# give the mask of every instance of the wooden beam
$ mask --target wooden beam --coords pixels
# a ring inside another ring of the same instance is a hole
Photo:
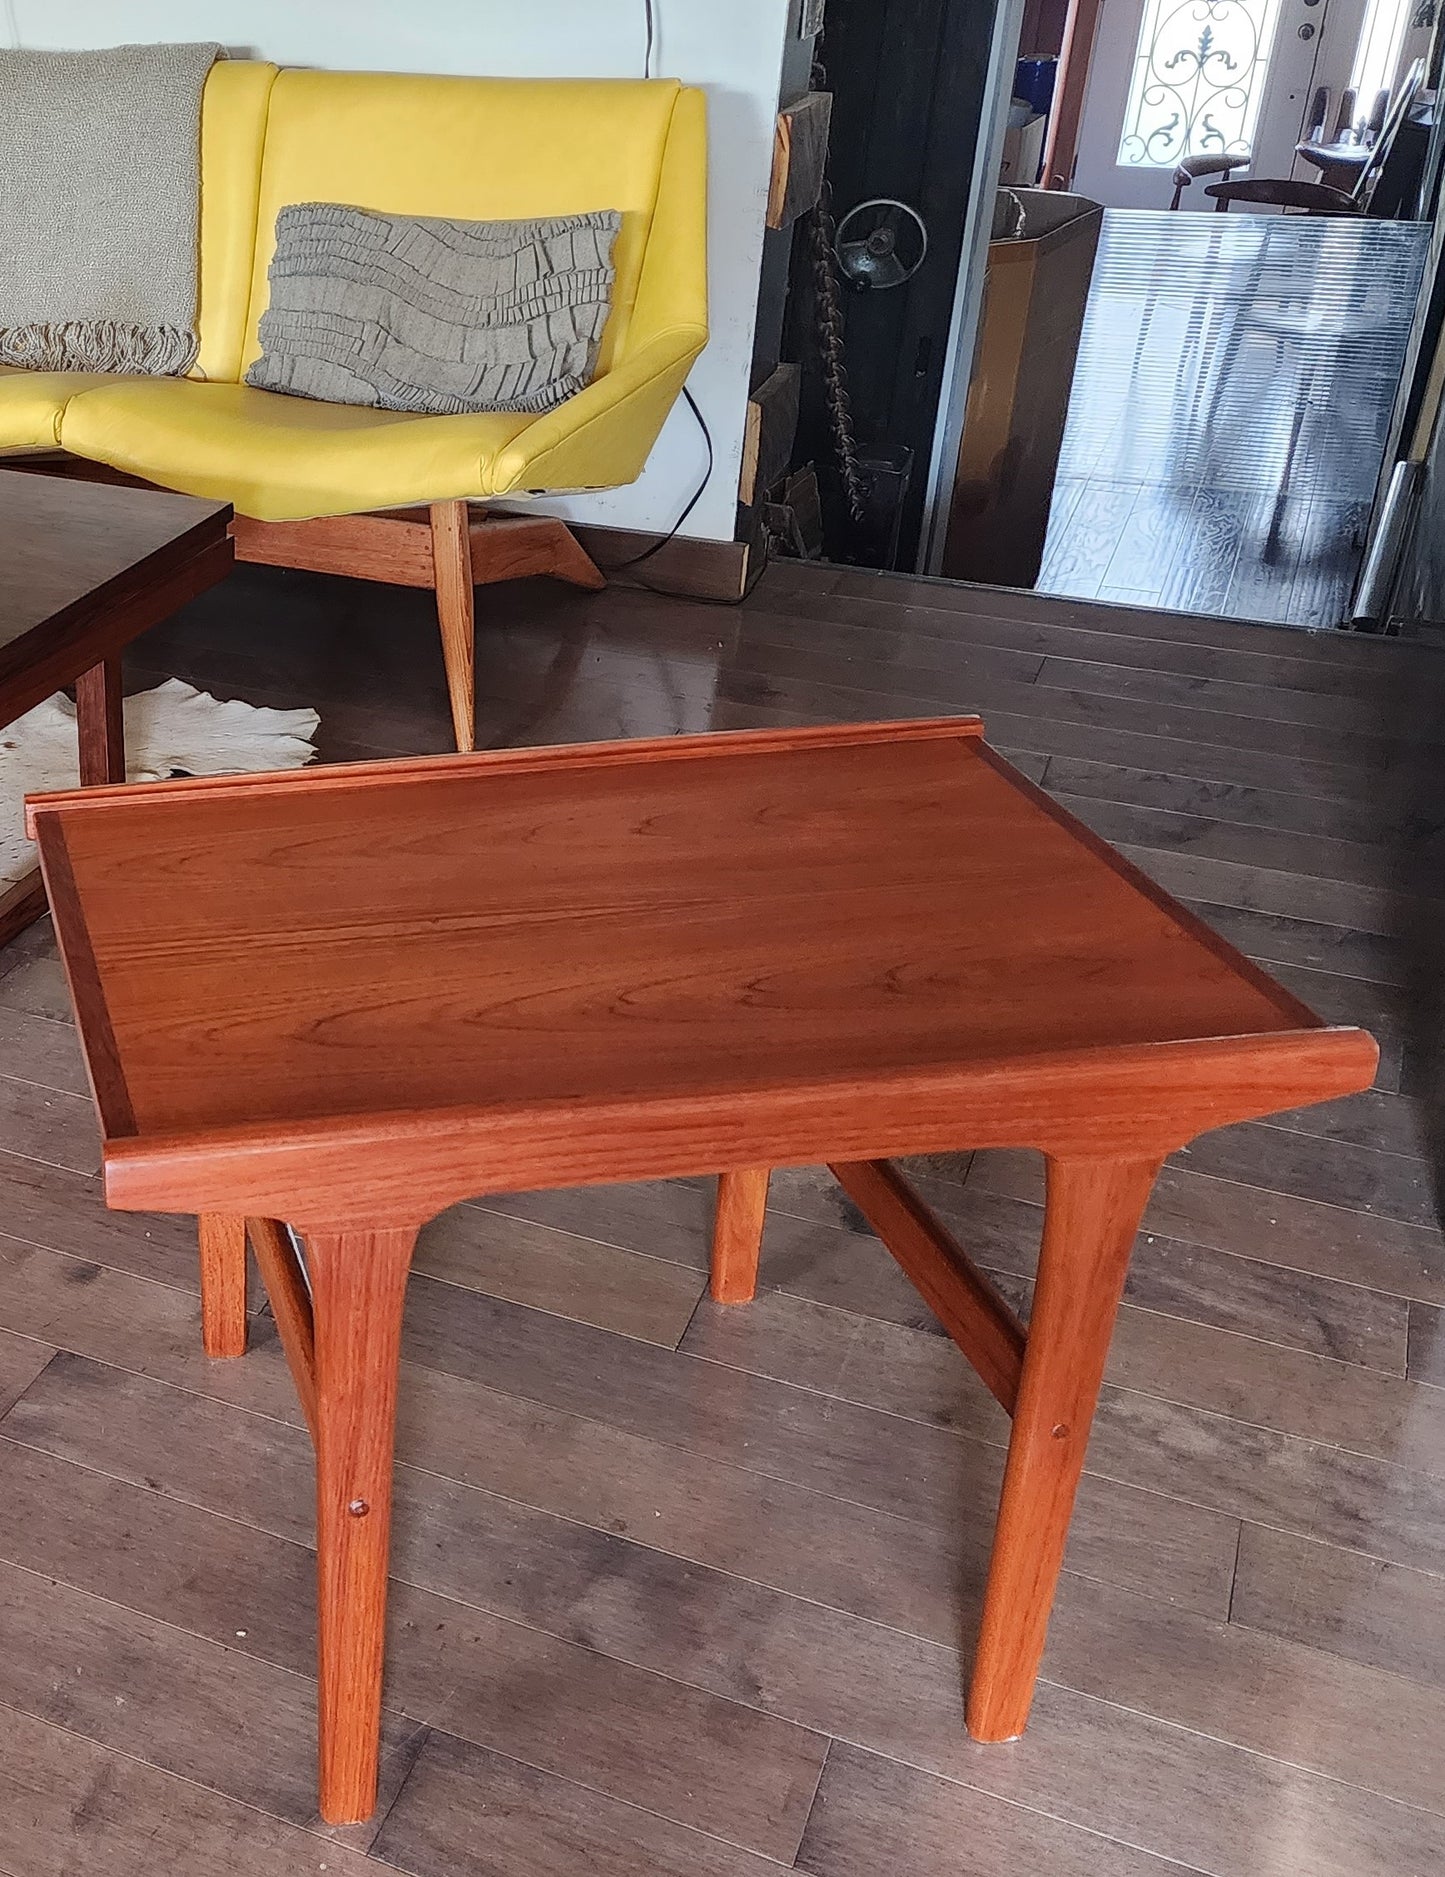
[[[368,514],[271,523],[237,515],[231,529],[237,560],[424,588],[435,585],[430,526],[426,520]]]
[[[549,575],[591,590],[600,590],[607,585],[606,577],[582,546],[573,531],[559,519],[542,516],[481,515],[471,518],[469,532],[473,584],[485,584],[537,574]]]
[[[832,1164],[830,1169],[996,1398],[1011,1415],[1017,1400],[1027,1335],[1024,1325],[991,1280],[964,1251],[888,1160]]]
[[[246,1224],[299,1400],[314,1442],[316,1438],[316,1381],[313,1318],[310,1291],[287,1228],[275,1220],[252,1217]]]
[[[1046,189],[1068,191],[1072,189],[1086,91],[1103,0],[1069,0],[1062,46],[1057,70],[1051,118],[1042,160],[1042,183]]]
[[[641,586],[670,595],[736,603],[742,599],[766,566],[766,556],[757,540],[723,542],[680,535],[676,537],[583,524],[575,529],[580,542],[608,578],[618,584]],[[658,549],[633,571],[627,564],[650,549]]]
[[[766,226],[773,231],[784,230],[815,206],[820,196],[827,155],[831,120],[832,94],[812,90],[781,110],[776,120],[773,162],[770,182]]]
[[[4,944],[45,915],[48,908],[47,897],[38,865],[12,885],[0,892],[0,946]]]

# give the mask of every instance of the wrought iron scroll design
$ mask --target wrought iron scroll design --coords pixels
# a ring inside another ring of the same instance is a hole
[[[1276,25],[1277,0],[1148,0],[1143,16],[1118,156],[1120,166],[1171,167],[1188,155],[1249,152]]]

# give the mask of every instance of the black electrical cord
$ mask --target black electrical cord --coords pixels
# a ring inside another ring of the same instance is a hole
[[[651,78],[655,44],[655,0],[644,0],[646,24],[646,46],[644,66],[644,77]]]
[[[715,466],[715,448],[709,427],[692,393],[684,386],[682,394],[701,430],[707,448],[707,465],[701,480],[667,534],[654,543],[640,554],[628,560],[613,564],[608,568],[608,572],[619,572],[634,568],[653,558],[672,542],[700,502],[712,477]]]

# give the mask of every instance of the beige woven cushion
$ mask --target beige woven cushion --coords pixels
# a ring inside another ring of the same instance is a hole
[[[609,309],[614,276],[612,252],[622,217],[612,210],[543,220],[472,222],[383,214],[339,204],[309,203],[287,206],[277,216],[275,253],[269,269],[270,302],[258,325],[262,354],[245,374],[248,385],[330,402],[440,415],[487,411],[540,412],[556,407],[591,381]]]

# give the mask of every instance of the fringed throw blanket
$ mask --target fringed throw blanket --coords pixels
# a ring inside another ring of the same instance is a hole
[[[177,375],[188,371],[196,356],[200,105],[207,73],[222,49],[213,44],[161,44],[75,52],[0,50],[0,364],[36,369]]]

